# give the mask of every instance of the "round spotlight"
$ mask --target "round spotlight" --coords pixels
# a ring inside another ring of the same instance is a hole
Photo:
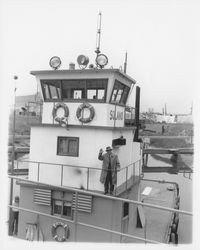
[[[79,65],[80,68],[82,69],[86,68],[89,62],[89,58],[87,56],[83,55],[79,55],[77,59],[77,61]]]
[[[108,64],[108,60],[107,56],[103,54],[99,54],[98,56],[97,54],[96,61],[97,65],[101,67],[102,68],[106,65]]]
[[[55,70],[57,70],[61,65],[61,59],[57,56],[55,56],[51,58],[49,62],[49,65]]]

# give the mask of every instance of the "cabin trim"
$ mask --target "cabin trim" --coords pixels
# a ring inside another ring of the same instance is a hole
[[[34,71],[30,71],[30,75],[31,74],[35,76],[42,75],[47,75],[45,74],[52,75],[57,75],[65,73],[63,74],[69,73],[67,74],[73,73],[75,72],[80,74],[89,73],[96,73],[94,74],[101,73],[116,73],[129,80],[132,84],[136,84],[136,80],[135,80],[125,73],[121,71],[118,69],[85,69],[83,70],[77,69],[73,70],[46,70]]]
[[[109,130],[135,130],[136,128],[136,126],[121,127],[107,126],[97,126],[85,125],[79,124],[81,125],[67,125],[67,128],[87,128],[85,129],[90,128],[96,129]],[[41,124],[31,124],[31,127],[60,127],[58,128],[62,127],[58,124],[48,124],[45,123]]]

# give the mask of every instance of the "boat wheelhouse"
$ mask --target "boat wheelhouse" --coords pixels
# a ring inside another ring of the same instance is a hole
[[[160,197],[165,199],[163,204],[167,207],[174,207],[175,202],[179,203],[177,185],[173,184],[172,193],[167,187],[169,183],[146,180],[142,181],[142,143],[134,138],[138,128],[134,126],[126,125],[126,112],[132,109],[126,106],[128,98],[132,98],[131,92],[137,82],[119,69],[92,69],[78,70],[68,70],[39,71],[30,72],[35,76],[40,88],[43,98],[43,104],[42,123],[31,126],[30,154],[28,179],[19,180],[20,190],[20,204],[18,231],[18,238],[30,240],[96,242],[149,242],[153,243],[174,241],[171,235],[175,236],[177,225],[171,233],[171,226],[177,218],[175,213],[169,209],[162,210],[158,213],[152,211],[151,206],[158,206]],[[99,181],[102,168],[102,162],[98,160],[99,148],[105,149],[108,145],[112,146],[114,153],[118,155],[121,167],[117,175],[117,183],[115,187],[113,196],[104,195],[104,185]],[[144,200],[154,204],[145,207]],[[150,239],[146,238],[148,232]],[[159,230],[155,229],[159,224]]]
[[[85,222],[89,221],[94,224],[118,231],[126,221],[121,219],[127,216],[128,210],[128,204],[115,201],[100,197],[95,197],[95,194],[103,195],[104,186],[100,181],[100,175],[102,167],[102,162],[98,160],[99,149],[111,145],[115,154],[117,154],[122,168],[117,174],[117,184],[114,192],[116,197],[122,195],[134,186],[134,190],[131,195],[133,200],[139,200],[139,182],[142,166],[142,152],[141,143],[134,141],[135,126],[125,126],[125,115],[127,102],[136,81],[118,69],[86,69],[83,70],[32,71],[31,74],[35,75],[44,100],[43,107],[42,123],[31,127],[30,156],[28,182],[20,181],[20,206],[60,217],[66,219],[73,220],[75,207],[75,192],[69,189],[85,190],[86,194],[78,194],[77,198],[78,206],[78,212]],[[30,237],[30,230],[34,230],[34,225],[39,223],[46,240],[52,240],[51,229],[55,219],[47,217],[45,221],[36,219],[35,215],[30,216],[25,211],[20,211],[19,218],[19,230],[18,237],[23,238]],[[110,241],[111,233],[102,233],[100,237],[96,230],[87,230],[80,228],[76,233],[76,241]],[[73,223],[70,232],[69,241],[74,241],[74,228]],[[121,237],[117,235],[112,240],[119,242]]]
[[[139,161],[141,158],[141,148],[139,143],[133,141],[135,128],[130,126],[125,126],[125,111],[127,100],[135,83],[133,79],[117,69],[89,69],[87,70],[32,71],[31,73],[35,76],[40,86],[44,100],[43,109],[42,124],[33,126],[31,130],[30,158],[33,163],[29,165],[29,179],[55,185],[60,185],[96,191],[103,191],[103,187],[99,180],[102,164],[97,158],[100,147],[105,149],[107,145],[112,145],[114,151],[118,156],[120,160],[121,166],[127,166]],[[118,175],[117,192],[125,181],[125,175],[121,171]],[[134,176],[140,176],[139,164],[134,170]],[[133,177],[133,169],[128,171],[128,179]],[[39,168],[34,162],[40,162]]]

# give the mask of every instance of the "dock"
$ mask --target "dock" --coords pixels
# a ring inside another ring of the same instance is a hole
[[[165,172],[173,174],[176,174],[180,172],[187,173],[191,173],[193,172],[192,168],[189,167],[184,165],[178,164],[178,155],[182,154],[186,155],[190,155],[194,154],[194,149],[192,148],[150,148],[146,148],[144,149],[143,150],[143,172],[157,172],[157,173],[161,172]],[[170,159],[171,165],[173,166],[162,166],[156,167],[158,166],[153,166],[149,167],[148,164],[148,156],[151,155],[161,155],[164,154],[170,154],[172,155]]]
[[[177,148],[173,149],[167,148],[145,148],[143,151],[143,155],[152,154],[194,154],[194,149],[192,148]]]

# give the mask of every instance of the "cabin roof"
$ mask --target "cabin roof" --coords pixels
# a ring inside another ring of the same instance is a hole
[[[102,73],[114,73],[118,74],[123,77],[124,77],[129,80],[132,84],[136,84],[136,80],[135,80],[129,76],[125,73],[118,69],[83,69],[85,70],[79,69],[76,69],[72,70],[46,70],[32,71],[29,73],[36,76],[39,75],[47,75],[45,74],[54,75],[59,75],[64,73],[65,74],[75,73],[82,74],[95,73],[93,72],[101,74]]]

